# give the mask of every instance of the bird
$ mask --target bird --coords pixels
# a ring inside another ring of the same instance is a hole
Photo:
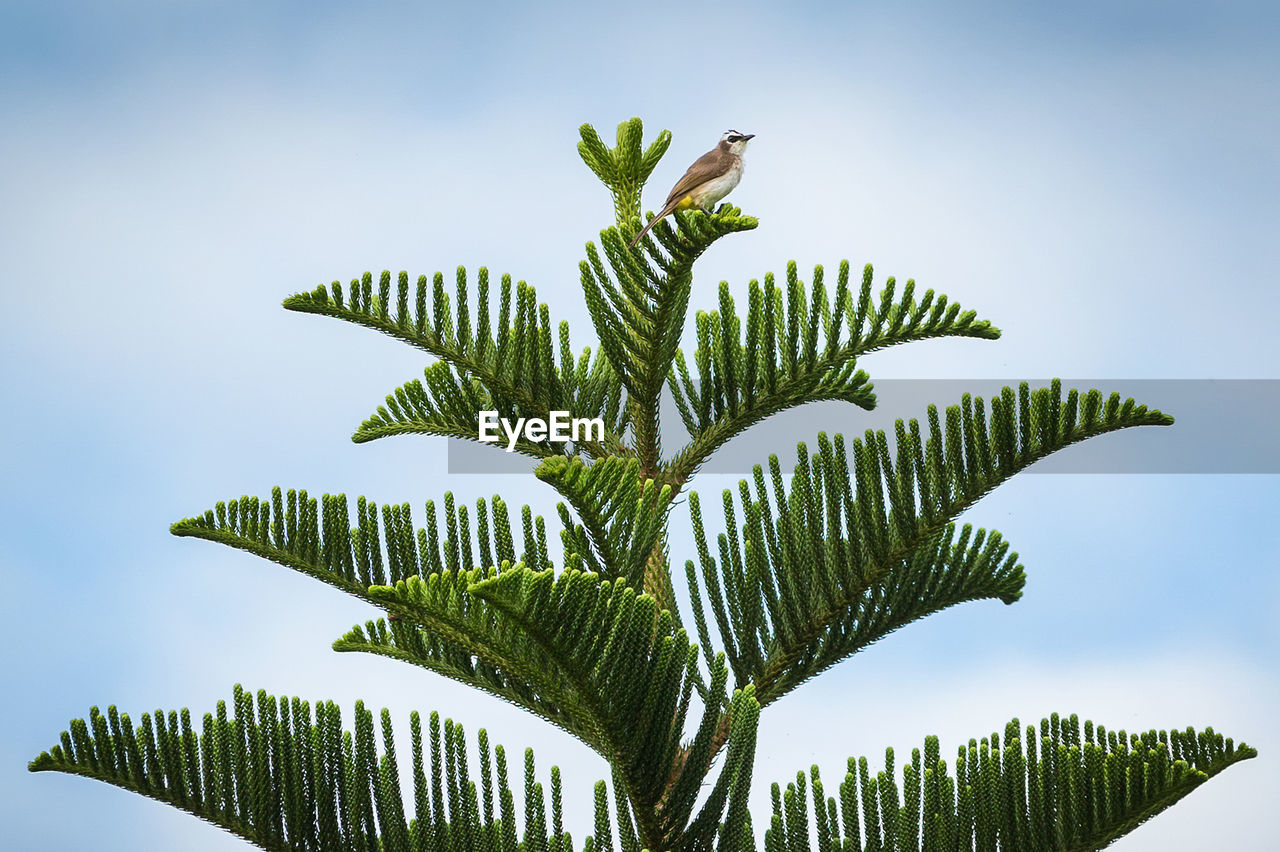
[[[632,249],[657,222],[675,211],[698,207],[710,215],[712,207],[731,192],[740,181],[743,171],[743,155],[749,141],[756,136],[730,129],[721,136],[717,146],[700,157],[692,164],[670,192],[663,208],[637,235],[627,247]]]

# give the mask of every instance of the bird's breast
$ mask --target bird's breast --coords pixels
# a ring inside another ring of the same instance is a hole
[[[741,180],[743,169],[742,161],[739,157],[725,173],[707,181],[695,189],[691,194],[694,204],[703,207],[708,207],[717,203],[727,195]]]

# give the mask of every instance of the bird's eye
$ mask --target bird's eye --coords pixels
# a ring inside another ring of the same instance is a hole
[[[733,142],[741,141],[742,137],[738,135],[731,135],[728,137],[728,141]]]

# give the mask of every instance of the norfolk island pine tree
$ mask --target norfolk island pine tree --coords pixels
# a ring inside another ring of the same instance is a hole
[[[674,214],[631,251],[625,246],[641,228],[641,188],[671,142],[667,131],[643,147],[641,121],[630,119],[609,149],[589,125],[582,126],[579,154],[612,194],[616,218],[579,264],[583,291],[599,345],[574,354],[566,322],[556,325],[530,285],[458,271],[451,297],[442,277],[370,276],[289,297],[286,309],[335,317],[383,332],[434,356],[424,376],[395,390],[353,436],[357,442],[410,433],[476,440],[482,411],[508,418],[599,418],[601,429],[572,443],[517,439],[515,449],[538,460],[536,476],[559,492],[560,554],[553,557],[545,521],[524,506],[517,523],[500,496],[468,506],[428,500],[424,526],[415,528],[411,507],[277,489],[266,499],[241,497],[173,525],[172,533],[224,543],[321,580],[383,609],[388,617],[353,627],[333,648],[388,656],[460,681],[523,708],[581,740],[609,763],[611,778],[595,787],[595,820],[577,844],[562,822],[560,776],[553,766],[547,791],[525,751],[522,813],[517,814],[506,753],[480,730],[473,773],[462,723],[410,716],[410,768],[402,779],[387,710],[377,723],[361,702],[346,730],[337,705],[242,690],[195,722],[188,710],[129,715],[94,707],[29,767],[90,776],[179,807],[267,849],[564,852],[572,850],[809,850],[1090,850],[1103,848],[1254,750],[1210,730],[1124,732],[1058,715],[961,744],[950,761],[932,736],[897,770],[891,749],[880,772],[854,757],[829,796],[816,767],[772,791],[773,813],[752,818],[747,809],[760,711],[805,682],[905,624],[961,602],[1020,598],[1025,570],[999,533],[956,524],[955,517],[996,486],[1055,450],[1124,427],[1171,424],[1172,417],[1118,396],[1022,384],[988,400],[972,398],[854,439],[820,433],[799,444],[789,475],[772,455],[722,498],[723,524],[709,535],[691,478],[732,437],[772,414],[813,401],[840,400],[870,410],[876,398],[858,357],[892,345],[948,336],[995,339],[999,330],[944,296],[840,265],[832,283],[820,266],[805,283],[791,262],[783,280],[750,281],[744,312],[722,282],[716,309],[696,313],[693,357],[681,351],[697,258],[717,239],[757,226],[736,207]],[[689,611],[678,604],[666,531],[671,507],[683,497],[690,505],[695,551],[683,563]],[[690,440],[672,455],[663,453],[659,402],[670,392]]]

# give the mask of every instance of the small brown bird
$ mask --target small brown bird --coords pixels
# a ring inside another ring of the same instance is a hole
[[[730,193],[740,181],[743,171],[743,155],[748,143],[756,134],[742,134],[735,130],[728,130],[722,136],[715,148],[698,158],[689,168],[671,191],[662,210],[648,223],[627,247],[633,248],[656,223],[673,212],[697,207],[709,214],[713,206]]]

